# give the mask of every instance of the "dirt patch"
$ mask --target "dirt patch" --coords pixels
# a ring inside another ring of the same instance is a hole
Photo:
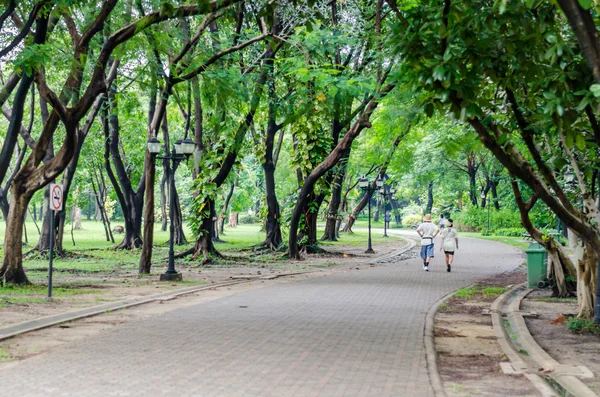
[[[553,321],[562,315],[566,317],[576,315],[578,310],[576,301],[569,302],[561,301],[542,301],[551,298],[551,290],[535,290],[522,301],[521,310],[537,313],[537,318],[529,317],[525,319],[528,329],[538,344],[557,361],[562,364],[586,366],[594,375],[594,379],[581,379],[593,391],[600,395],[600,336],[587,334],[579,334],[569,331],[565,323]]]
[[[440,309],[436,315],[434,334],[438,367],[446,394],[450,397],[483,396],[542,396],[523,375],[506,375],[501,370],[500,363],[507,360],[495,336],[490,316],[487,312],[498,294],[482,293],[487,288],[503,288],[523,282],[525,277],[524,269],[520,268],[514,271],[502,274],[479,282],[473,292],[466,298],[450,298]]]

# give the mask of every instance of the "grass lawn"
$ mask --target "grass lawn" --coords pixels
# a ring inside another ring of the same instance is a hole
[[[530,241],[526,241],[521,237],[496,236],[495,235],[487,236],[479,232],[459,232],[459,237],[461,236],[477,238],[489,240],[496,241],[510,245],[518,248],[522,250],[526,250],[530,243]]]
[[[137,271],[140,250],[114,250],[114,247],[123,239],[123,234],[114,234],[115,243],[106,241],[104,228],[102,222],[88,221],[83,220],[82,224],[83,230],[74,230],[71,235],[70,223],[66,225],[64,239],[64,248],[68,253],[67,258],[54,258],[54,269],[80,273],[102,273],[120,270]],[[263,241],[265,234],[260,224],[240,224],[235,228],[225,228],[225,232],[220,237],[224,242],[214,244],[219,251],[243,253]],[[33,282],[45,280],[48,261],[46,256],[34,252],[26,256],[24,263],[28,276]],[[168,231],[160,231],[160,224],[156,224],[154,238],[155,244],[153,256],[153,265],[160,266],[166,263],[168,255]],[[367,246],[367,229],[357,229],[353,234],[341,233],[339,242],[323,242],[323,246],[332,246],[338,244],[357,246]],[[27,221],[26,226],[28,243],[24,247],[22,251],[26,254],[34,247],[39,238],[37,229],[32,221]],[[193,235],[190,229],[186,226],[184,230],[190,244],[183,246],[176,246],[174,251],[179,252],[185,251],[193,245]],[[262,255],[257,261],[283,261],[282,254]],[[389,241],[378,232],[372,232],[372,239],[373,243]],[[0,222],[0,242],[4,241],[4,222]],[[113,221],[112,226],[122,225],[121,221]],[[318,232],[318,236],[322,235],[322,226]],[[3,253],[0,246],[0,257]],[[288,237],[284,234],[284,241]]]

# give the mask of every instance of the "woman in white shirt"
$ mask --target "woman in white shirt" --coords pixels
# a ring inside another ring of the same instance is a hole
[[[441,231],[442,245],[441,243],[440,251],[444,251],[445,255],[447,268],[447,272],[451,272],[451,266],[453,262],[454,253],[458,248],[458,237],[457,230],[453,227],[453,223],[452,219],[447,218],[446,223],[447,227]]]

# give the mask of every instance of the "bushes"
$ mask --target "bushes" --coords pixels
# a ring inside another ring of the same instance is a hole
[[[242,224],[252,224],[259,223],[260,219],[256,216],[252,215],[247,215],[249,216],[240,216],[239,219],[239,223]]]
[[[520,228],[508,228],[498,229],[494,231],[494,234],[498,236],[519,237],[521,237],[527,231],[522,227],[518,227]]]
[[[600,327],[596,324],[595,324],[593,319],[586,319],[574,317],[569,317],[567,321],[567,327],[571,332],[578,333],[590,333],[596,335],[600,335]]]
[[[423,218],[422,215],[416,214],[410,214],[408,215],[403,215],[402,218],[402,226],[405,227],[410,227],[414,222],[421,223]]]
[[[455,227],[461,231],[484,231],[487,229],[488,215],[488,208],[469,207],[468,209],[460,212],[453,213],[451,217],[454,221]],[[518,211],[506,209],[506,208],[498,210],[494,208],[490,208],[490,231],[501,229],[514,229],[518,228],[523,231],[520,221],[520,216]]]

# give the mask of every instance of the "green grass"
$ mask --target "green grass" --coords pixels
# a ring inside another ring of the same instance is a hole
[[[505,292],[508,291],[508,288],[494,287],[487,287],[482,290],[482,291],[486,298],[495,298],[499,296]]]
[[[11,356],[9,352],[5,350],[1,345],[0,347],[0,362],[10,361],[12,357]]]
[[[495,298],[508,290],[508,288],[492,287],[477,286],[473,287],[469,287],[460,289],[453,295],[457,298],[467,300],[472,298],[476,295],[480,295],[483,294],[485,299]]]
[[[37,304],[50,302],[48,300],[44,298],[34,297],[0,297],[0,302],[4,303],[3,304],[3,307],[12,304],[22,304],[20,305],[27,304]]]
[[[459,236],[478,238],[488,240],[495,241],[507,244],[518,248],[524,251],[529,246],[530,242],[524,241],[522,237],[497,236],[494,235],[486,236],[485,233],[473,232],[459,232]]]
[[[470,287],[468,288],[464,288],[460,289],[456,292],[454,296],[461,299],[469,299],[474,295],[480,292],[479,291],[478,289],[474,287]]]

